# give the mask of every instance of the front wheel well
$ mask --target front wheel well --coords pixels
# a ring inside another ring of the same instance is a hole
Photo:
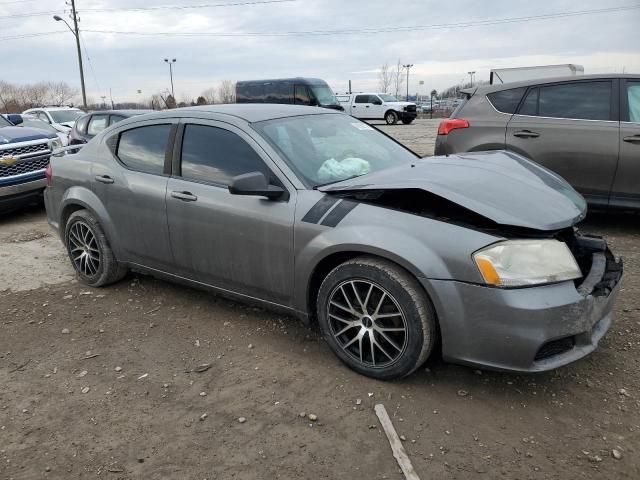
[[[358,251],[344,251],[331,254],[324,258],[317,264],[312,273],[308,284],[307,293],[307,309],[310,319],[313,323],[316,319],[317,299],[319,289],[325,277],[336,267],[345,262],[358,257],[365,256],[371,258],[375,258],[389,262],[404,270],[413,277],[416,277],[412,272],[408,270],[403,266],[386,257],[366,252]],[[429,297],[428,293],[420,283],[418,282],[426,296]]]

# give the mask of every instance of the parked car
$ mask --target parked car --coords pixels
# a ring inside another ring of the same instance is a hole
[[[90,113],[78,118],[75,123],[69,134],[69,144],[71,145],[87,143],[92,138],[106,128],[120,121],[133,116],[152,112],[154,110],[106,110],[104,111],[97,111]]]
[[[53,149],[61,147],[61,143],[56,134],[45,132],[44,130],[15,126],[0,115],[0,213],[5,213],[42,198],[42,193],[45,186],[45,170]]]
[[[317,106],[341,111],[344,109],[337,100],[333,92],[325,81],[320,79],[295,77],[294,78],[240,81],[236,83],[236,103],[258,103],[281,104],[291,104],[309,106]]]
[[[519,153],[560,174],[594,206],[640,209],[640,137],[640,75],[585,75],[480,87],[466,90],[466,100],[451,116],[440,125],[436,142],[436,154],[450,154],[470,151],[504,149]]]
[[[398,101],[394,96],[384,93],[352,93],[350,94],[338,95],[338,100],[344,107],[346,112],[355,117],[361,119],[374,119],[385,120],[387,124],[391,125],[395,124],[400,120],[404,124],[410,124],[417,116],[417,111],[416,104],[411,102]]]
[[[528,372],[547,370],[572,362],[593,351],[609,326],[623,268],[600,238],[580,235],[574,227],[586,216],[586,201],[557,175],[516,154],[504,151],[422,158],[369,125],[344,114],[318,108],[282,105],[218,105],[165,111],[126,119],[97,135],[76,154],[53,158],[45,197],[48,220],[59,233],[80,280],[96,288],[122,279],[129,268],[211,290],[317,321],[329,345],[341,360],[360,373],[384,380],[412,373],[428,358],[439,341],[445,360],[500,369]]]
[[[69,107],[62,107],[57,106],[53,107],[45,107],[31,108],[21,113],[34,116],[46,123],[50,124],[58,131],[64,133],[69,133],[75,122],[80,116],[84,115],[83,111],[77,108]]]
[[[62,146],[67,146],[69,142],[69,137],[67,133],[64,133],[57,130],[51,125],[41,120],[34,116],[26,114],[9,114],[5,116],[13,125],[22,127],[33,128],[43,130],[48,133],[54,133],[59,139]]]

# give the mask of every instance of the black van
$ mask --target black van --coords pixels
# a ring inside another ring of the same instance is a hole
[[[236,103],[259,103],[282,104],[295,104],[311,106],[318,106],[343,111],[343,108],[326,82],[320,79],[296,77],[298,78],[262,80],[238,81],[236,85]]]

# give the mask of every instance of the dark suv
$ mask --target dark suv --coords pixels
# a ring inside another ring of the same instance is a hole
[[[560,174],[594,206],[640,209],[640,81],[640,75],[591,75],[484,86],[463,91],[467,97],[462,105],[440,125],[436,142],[436,155],[471,151],[505,149],[519,153]]]

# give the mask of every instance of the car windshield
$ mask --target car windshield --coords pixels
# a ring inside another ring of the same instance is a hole
[[[307,187],[315,187],[347,179],[401,165],[409,164],[416,161],[417,156],[394,141],[365,123],[346,115],[336,114],[300,116],[259,122],[252,125],[281,155],[289,166]]]
[[[23,117],[23,122],[19,126],[23,127],[40,129],[49,132],[53,133],[57,133],[57,130],[49,124],[40,120],[28,119]]]
[[[68,110],[56,110],[48,112],[53,119],[55,123],[62,123],[73,122],[85,113],[80,110],[74,109],[70,109]]]
[[[332,90],[326,86],[318,85],[312,85],[311,88],[314,93],[317,100],[318,100],[319,104],[324,106],[331,105],[340,105],[336,98]]]
[[[380,94],[378,95],[383,101],[388,102],[396,102],[398,101],[397,98],[392,95],[386,94]]]
[[[7,120],[2,116],[0,114],[0,127],[12,126],[12,123]]]

